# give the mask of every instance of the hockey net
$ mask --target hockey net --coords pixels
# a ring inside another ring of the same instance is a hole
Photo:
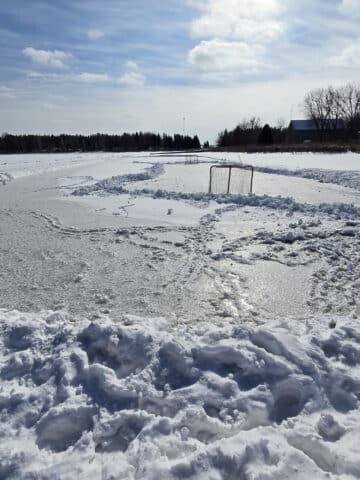
[[[210,167],[210,173],[209,192],[214,193],[247,194],[252,193],[253,177],[253,167],[246,165],[214,165]]]

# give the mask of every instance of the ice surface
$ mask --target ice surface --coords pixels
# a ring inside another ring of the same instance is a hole
[[[88,174],[97,177],[98,172],[103,172],[107,175],[115,175],[117,170],[114,171],[114,164],[119,164],[124,158],[128,168],[130,168],[126,160],[130,155],[132,164],[134,159],[143,155],[134,153],[127,155],[98,152],[93,153],[68,153],[46,154],[22,154],[0,155],[0,172],[9,174],[15,178],[34,175],[38,175],[46,172],[59,171],[69,168],[86,167],[90,173]],[[109,164],[113,166],[109,168]],[[135,165],[134,169],[138,169]]]
[[[356,321],[346,318],[335,318],[336,328],[329,328],[329,317],[324,317],[311,321],[288,323],[286,318],[260,325],[215,326],[210,322],[172,326],[164,319],[147,319],[128,316],[112,321],[106,316],[95,322],[75,321],[61,313],[45,312],[34,315],[1,310],[0,315],[1,436],[5,441],[0,442],[0,472],[3,479],[71,479],[75,471],[78,478],[126,479],[241,478],[358,478],[360,474],[360,445],[352,440],[359,435],[360,363],[360,339]]]
[[[347,479],[360,478],[359,448],[360,340],[358,332],[360,273],[360,218],[358,154],[326,155],[302,154],[242,155],[240,160],[257,166],[254,195],[208,195],[207,188],[209,165],[215,161],[239,161],[239,154],[205,154],[198,164],[186,164],[186,155],[94,154],[0,156],[0,287],[1,303],[0,326],[0,479],[137,479]]]
[[[215,159],[225,160],[233,162],[240,161],[245,164],[250,164],[256,167],[268,167],[294,170],[295,169],[315,169],[338,170],[348,170],[359,171],[360,165],[360,157],[358,153],[349,152],[347,153],[293,153],[287,152],[283,153],[279,152],[275,153],[252,153],[210,152],[205,156],[209,156]]]

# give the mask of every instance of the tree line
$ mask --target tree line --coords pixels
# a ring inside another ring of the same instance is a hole
[[[278,125],[271,128],[269,124],[262,125],[261,120],[257,117],[252,117],[248,120],[244,120],[240,123],[232,130],[225,130],[219,133],[217,140],[217,146],[222,148],[230,146],[237,146],[254,145],[256,144],[263,145],[275,143],[281,143],[285,140],[287,131],[282,120],[279,120]]]
[[[74,152],[79,151],[83,152],[100,151],[133,151],[156,150],[188,150],[199,149],[201,145],[197,134],[193,137],[186,135],[174,134],[173,136],[165,134],[162,135],[148,132],[137,132],[135,133],[124,133],[121,135],[96,134],[87,136],[81,135],[70,135],[66,134],[56,135],[12,135],[5,132],[0,139],[0,153],[53,153]]]

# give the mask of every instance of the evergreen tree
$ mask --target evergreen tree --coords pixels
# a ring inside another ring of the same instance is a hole
[[[109,135],[98,133],[94,135],[87,136],[62,134],[57,136],[51,135],[12,135],[5,133],[0,136],[0,153],[25,153],[32,152],[36,153],[47,152],[103,151],[119,151],[170,150],[174,149],[183,150],[200,148],[200,142],[198,136],[193,137],[176,134],[172,137],[164,133],[162,137],[158,134],[147,132],[138,132],[134,133],[124,133],[121,135]]]
[[[260,133],[259,137],[258,138],[258,142],[259,144],[268,145],[273,143],[272,131],[269,125],[267,124],[266,123]]]

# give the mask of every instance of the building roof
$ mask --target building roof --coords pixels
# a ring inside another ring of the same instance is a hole
[[[315,122],[312,120],[291,120],[290,123],[289,127],[295,130],[317,130],[317,128]]]
[[[288,128],[292,128],[293,130],[302,131],[313,131],[318,130],[318,128],[315,121],[311,119],[312,120],[291,120]],[[345,128],[345,126],[343,120],[339,119],[338,120],[334,119],[330,119],[328,120],[329,128],[334,129],[334,127],[337,129],[341,129]]]

